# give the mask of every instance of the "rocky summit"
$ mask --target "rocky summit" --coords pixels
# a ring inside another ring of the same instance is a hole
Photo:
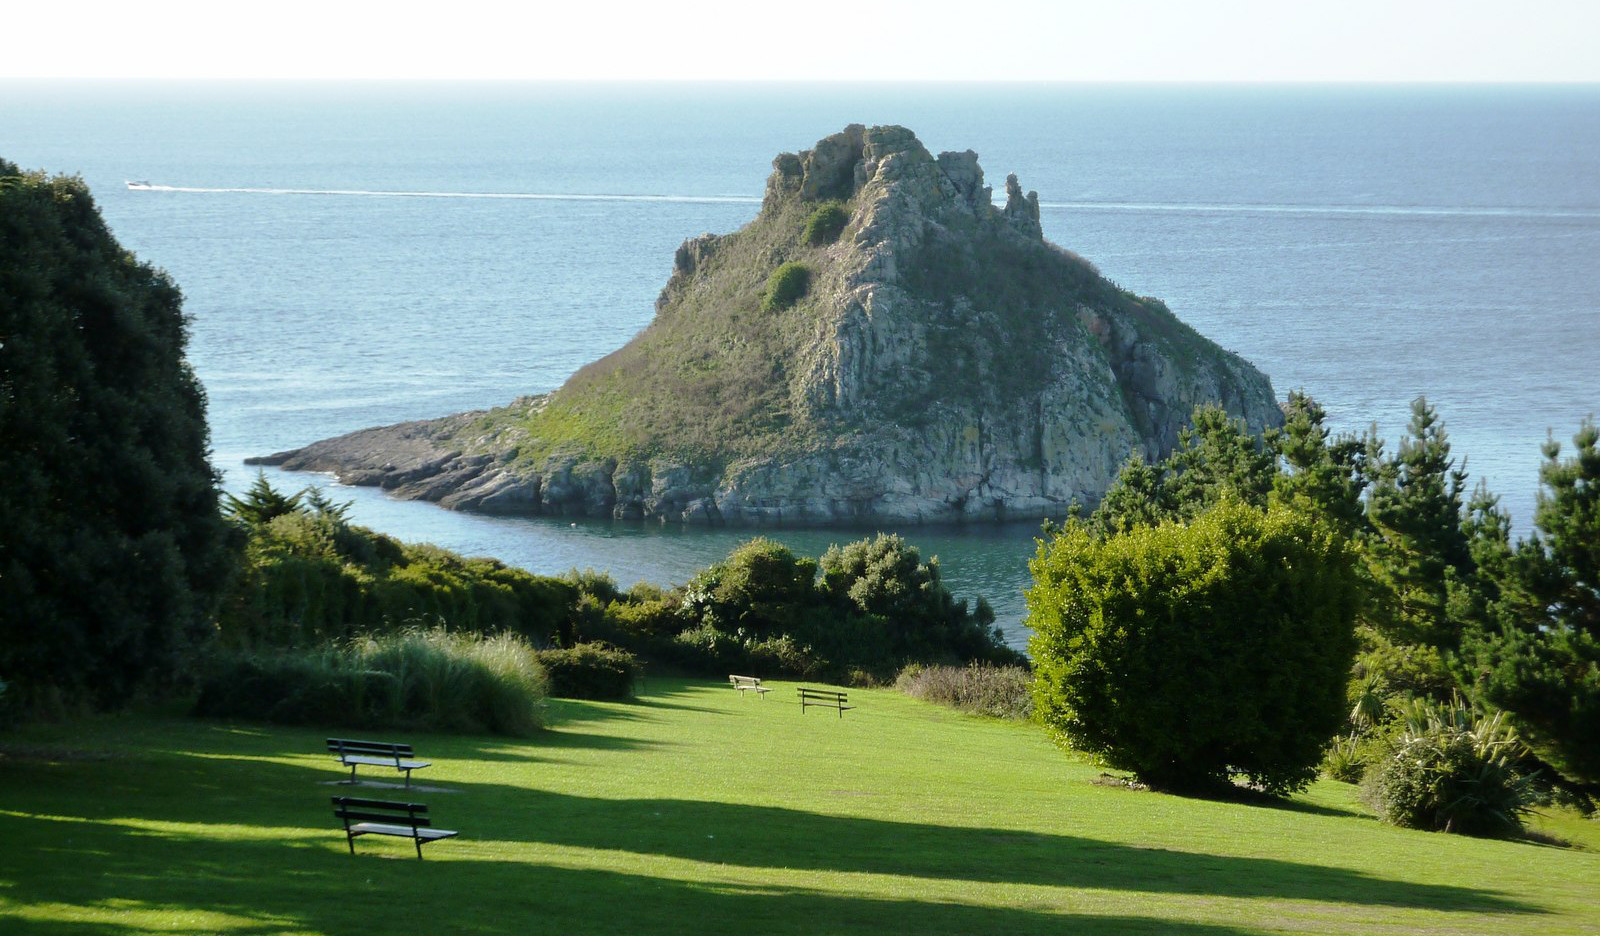
[[[1093,504],[1132,451],[1156,458],[1170,451],[1196,405],[1217,402],[1257,431],[1282,421],[1268,377],[1180,322],[1160,301],[1130,294],[1101,277],[1089,262],[1043,239],[1038,198],[1009,176],[998,208],[973,151],[932,154],[906,128],[851,126],[804,152],[776,157],[758,218],[734,234],[695,237],[680,247],[651,324],[623,347],[578,371],[560,389],[491,410],[361,431],[252,461],[334,473],[341,480],[461,509],[506,514],[587,515],[683,522],[808,525],[1015,519],[1063,515],[1074,501]]]

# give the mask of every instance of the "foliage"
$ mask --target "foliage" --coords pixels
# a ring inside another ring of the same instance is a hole
[[[218,634],[225,645],[238,649],[316,645],[329,641],[396,629],[419,617],[437,618],[454,629],[484,633],[510,629],[541,645],[553,643],[575,611],[576,588],[561,580],[535,575],[488,558],[467,558],[427,544],[408,544],[345,521],[341,505],[306,506],[316,501],[303,493],[288,499],[260,480],[247,498],[247,504],[296,503],[296,507],[260,523],[243,524],[247,539],[242,568],[234,579],[219,615]]]
[[[1450,649],[1458,639],[1446,613],[1448,578],[1471,574],[1473,570],[1467,536],[1463,528],[1465,472],[1456,467],[1445,432],[1434,409],[1422,397],[1413,402],[1410,427],[1393,460],[1377,461],[1366,513],[1375,534],[1371,540],[1373,578],[1386,593],[1386,614],[1377,622],[1380,629],[1405,641]]]
[[[1363,495],[1368,481],[1370,444],[1350,434],[1331,436],[1325,426],[1326,410],[1302,391],[1291,391],[1284,407],[1285,424],[1268,442],[1281,458],[1279,470],[1273,478],[1271,496],[1274,501],[1316,510],[1351,535],[1361,531],[1365,524],[1365,506]]]
[[[821,246],[835,242],[849,222],[850,216],[845,204],[838,201],[829,201],[817,207],[807,218],[802,236],[803,241],[812,246]]]
[[[1198,790],[1223,784],[1235,772],[1274,794],[1301,788],[1312,779],[1325,742],[1344,721],[1345,681],[1355,649],[1353,622],[1357,608],[1356,556],[1345,540],[1315,516],[1280,507],[1262,510],[1227,497],[1186,524],[1170,522],[1097,538],[1086,524],[1070,523],[1031,562],[1034,582],[1027,594],[1037,709],[1044,722],[1070,744],[1157,787]]]
[[[1445,707],[1416,699],[1401,713],[1402,729],[1389,740],[1383,755],[1370,765],[1364,782],[1368,799],[1386,821],[1405,827],[1477,835],[1508,835],[1521,830],[1521,818],[1532,806],[1532,786],[1516,767],[1521,743],[1500,712],[1483,718],[1458,702]]]
[[[275,489],[266,478],[264,471],[258,471],[256,480],[242,498],[229,494],[223,494],[224,511],[228,517],[246,525],[264,525],[276,518],[300,510],[309,492],[304,491],[293,494],[285,494]],[[319,502],[328,510],[336,509],[331,503],[324,499]]]
[[[895,688],[913,697],[953,707],[967,712],[999,718],[1029,720],[1033,715],[1032,674],[1027,667],[1012,665],[1000,666],[974,662],[963,667],[913,664],[902,670],[895,682]]]
[[[22,711],[48,698],[85,699],[106,707],[122,703],[148,681],[168,677],[184,650],[204,636],[231,564],[229,531],[218,510],[217,476],[209,462],[204,392],[184,357],[188,331],[179,290],[165,274],[137,260],[113,239],[82,180],[22,172],[0,159],[0,479],[0,670],[11,683],[13,701]]]
[[[485,636],[451,632],[441,627],[426,629],[411,627],[396,633],[327,644],[310,650],[282,650],[261,654],[226,654],[214,660],[204,679],[195,711],[200,716],[261,719],[282,724],[326,725],[353,728],[402,728],[527,736],[541,728],[548,679],[533,652],[522,638],[508,633]]]
[[[581,597],[578,629],[575,640],[604,640],[643,656],[707,675],[743,670],[767,676],[825,677],[872,682],[887,680],[909,662],[960,664],[973,660],[1015,664],[1023,658],[1005,645],[988,604],[980,599],[974,608],[954,598],[940,580],[937,559],[922,562],[919,552],[898,536],[882,536],[828,549],[820,561],[798,556],[776,541],[758,537],[735,548],[726,559],[696,573],[685,585],[670,591],[643,585],[621,594],[612,585]]]
[[[1095,530],[1106,533],[1124,531],[1138,526],[1194,516],[1227,496],[1255,506],[1264,506],[1275,479],[1275,437],[1264,438],[1251,435],[1243,420],[1235,419],[1217,404],[1196,406],[1189,426],[1181,431],[1177,448],[1160,464],[1148,465],[1138,453],[1132,454],[1089,520]]]
[[[761,309],[765,312],[777,312],[788,308],[805,295],[809,288],[811,277],[811,269],[800,262],[787,262],[780,265],[768,278],[761,302]]]
[[[635,682],[643,670],[634,654],[597,643],[582,643],[571,647],[537,651],[536,657],[549,676],[550,695],[561,698],[588,699],[627,699],[633,696]]]
[[[1477,625],[1465,637],[1456,670],[1466,692],[1478,704],[1505,709],[1538,755],[1590,797],[1600,794],[1600,446],[1600,434],[1592,419],[1584,421],[1574,439],[1575,455],[1563,460],[1556,442],[1546,444],[1540,473],[1541,489],[1535,513],[1536,534],[1512,551],[1505,550],[1503,529],[1492,521],[1485,524],[1487,582],[1482,587]]]

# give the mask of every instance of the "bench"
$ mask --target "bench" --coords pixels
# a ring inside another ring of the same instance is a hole
[[[422,859],[422,845],[426,842],[457,836],[457,831],[433,828],[427,815],[428,807],[422,804],[341,797],[332,797],[334,815],[343,822],[350,851],[354,855],[354,839],[360,835],[373,834],[408,837],[414,840],[418,859]]]
[[[356,783],[356,767],[363,764],[374,766],[390,766],[405,774],[405,786],[409,787],[411,770],[430,766],[431,762],[413,760],[413,748],[407,744],[328,738],[327,749],[334,754],[343,766],[349,766],[351,773],[350,780],[340,782]]]
[[[807,706],[820,706],[837,708],[840,719],[844,710],[854,708],[854,706],[846,704],[847,700],[846,693],[827,690],[817,690],[804,687],[799,687],[798,691],[802,707],[802,714]]]
[[[739,691],[741,697],[748,691],[754,691],[760,696],[764,698],[764,694],[772,690],[767,687],[763,687],[759,678],[735,675],[729,675],[729,680],[732,687]]]

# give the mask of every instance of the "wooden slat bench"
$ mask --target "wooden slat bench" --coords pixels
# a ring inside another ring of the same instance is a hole
[[[343,822],[350,851],[354,855],[354,838],[366,834],[374,834],[413,838],[418,858],[422,859],[422,845],[426,842],[457,836],[457,831],[433,828],[427,814],[428,808],[425,804],[343,797],[332,797],[334,815]]]
[[[807,706],[835,707],[841,718],[844,710],[855,707],[847,704],[847,697],[846,693],[827,690],[818,690],[799,686],[798,692],[802,706],[802,714]]]
[[[430,766],[431,762],[414,760],[412,746],[407,744],[328,738],[327,749],[336,755],[341,764],[350,768],[351,776],[348,783],[356,783],[356,769],[358,765],[389,766],[405,774],[405,786],[409,787],[412,770]]]
[[[760,678],[736,675],[729,675],[729,680],[732,687],[739,691],[741,697],[748,691],[753,691],[763,698],[765,693],[770,692],[770,688],[762,686]]]

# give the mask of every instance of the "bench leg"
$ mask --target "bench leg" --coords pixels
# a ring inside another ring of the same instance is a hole
[[[348,783],[353,785],[357,783],[356,776],[356,765],[351,763],[350,767],[351,775]]]
[[[417,856],[420,861],[423,858],[421,844],[422,846],[422,840],[418,837],[414,837],[414,841],[416,849]]]
[[[405,782],[404,784],[405,788],[409,788],[410,777],[411,769],[407,767],[404,771],[405,775]],[[419,856],[420,858],[420,851]]]
[[[350,834],[347,829],[347,842],[351,856],[355,856],[354,847],[354,836]]]

